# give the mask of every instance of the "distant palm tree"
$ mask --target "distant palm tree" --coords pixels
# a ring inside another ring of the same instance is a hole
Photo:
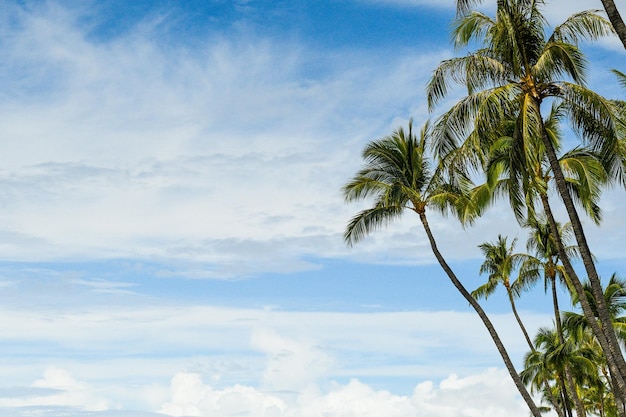
[[[595,377],[597,373],[597,368],[593,360],[593,351],[587,347],[578,345],[574,340],[567,338],[563,344],[554,329],[540,328],[534,340],[536,349],[527,354],[525,360],[525,368],[521,373],[522,379],[532,387],[543,389],[545,379],[554,381],[556,390],[559,394],[561,404],[570,414],[571,400],[576,407],[578,417],[584,417],[586,414],[575,379],[572,374],[576,376],[580,381]]]
[[[621,343],[623,348],[626,348],[626,280],[613,273],[610,278],[604,289],[604,298],[609,310],[612,323],[612,327],[615,332],[618,339]],[[589,324],[585,316],[571,312],[565,313],[570,330],[578,327],[584,330],[589,330]],[[584,284],[585,293],[590,303],[595,314],[597,315],[597,306],[595,302],[590,284],[588,282]],[[575,295],[572,301],[576,304],[580,303],[580,299]]]
[[[557,239],[546,219],[538,218],[527,222],[526,227],[530,230],[527,242],[527,253],[522,264],[520,274],[525,277],[525,282],[533,283],[543,275],[546,291],[549,285],[551,291],[557,333],[562,339],[561,317],[557,289],[557,280],[567,288],[573,295],[575,292],[560,261]],[[571,227],[569,223],[562,226],[558,224],[559,235],[563,242],[567,243],[573,239]],[[565,250],[570,259],[578,256],[576,246],[568,245]]]
[[[609,310],[613,329],[622,345],[626,347],[626,303],[626,281],[613,274],[604,288],[604,298]],[[601,406],[608,409],[616,405],[611,403],[611,399],[616,402],[617,409],[615,411],[622,416],[626,415],[626,405],[621,399],[616,391],[616,385],[615,376],[605,369],[607,365],[606,360],[602,355],[598,355],[595,361],[607,384],[597,384],[593,388],[605,401]],[[590,331],[590,324],[585,316],[574,312],[565,312],[564,317],[564,325],[567,333],[575,337],[578,344],[585,344],[599,350],[598,342]],[[592,294],[590,283],[584,283],[585,295],[592,307],[593,311],[597,316],[597,307]],[[579,305],[580,299],[574,293],[573,303]],[[607,392],[612,395],[607,396]]]
[[[523,283],[524,277],[519,275],[517,279],[512,279],[512,275],[525,258],[523,254],[513,253],[516,241],[514,238],[509,246],[506,237],[499,235],[495,243],[487,242],[480,244],[479,246],[485,258],[479,270],[480,274],[489,274],[487,282],[479,287],[471,293],[474,298],[487,298],[494,293],[498,286],[501,285],[505,288],[513,314],[523,334],[530,349],[535,349],[529,335],[520,317],[515,304],[515,298],[519,297],[522,289],[528,285]]]
[[[476,311],[489,333],[501,356],[516,386],[532,413],[534,417],[540,417],[541,413],[535,404],[514,367],[506,349],[489,318],[482,308],[466,289],[445,260],[439,250],[427,219],[427,209],[445,213],[449,210],[464,222],[469,222],[475,214],[466,195],[469,184],[461,182],[454,184],[445,181],[441,173],[433,169],[426,153],[428,132],[427,124],[422,130],[419,139],[412,131],[411,122],[407,133],[401,127],[394,134],[369,143],[363,152],[365,166],[343,188],[345,199],[349,202],[373,198],[373,205],[357,214],[349,223],[344,234],[344,239],[350,245],[362,239],[371,232],[384,226],[397,219],[407,210],[415,212],[419,217],[436,259],[452,283],[465,299]]]

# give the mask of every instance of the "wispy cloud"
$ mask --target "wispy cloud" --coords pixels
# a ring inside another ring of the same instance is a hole
[[[7,60],[1,76],[8,88],[0,105],[0,133],[7,139],[0,144],[3,228],[0,233],[6,237],[0,251],[3,258],[17,260],[95,259],[111,258],[176,259],[198,262],[197,267],[175,273],[188,276],[223,277],[270,271],[285,272],[316,267],[303,258],[349,256],[379,262],[434,262],[418,229],[414,235],[409,222],[347,252],[339,235],[356,208],[344,206],[338,189],[359,166],[362,143],[390,132],[411,117],[426,118],[423,88],[434,66],[451,52],[438,48],[426,53],[419,49],[324,51],[300,43],[242,33],[228,38],[213,34],[197,41],[194,47],[160,42],[167,17],[152,24],[143,24],[108,40],[95,40],[80,18],[82,11],[50,5],[41,9],[12,9],[12,18],[20,23],[4,27],[2,51]],[[517,234],[514,222],[496,211],[467,234],[452,220],[432,219],[435,230],[450,258],[477,257],[475,246],[494,225]]]

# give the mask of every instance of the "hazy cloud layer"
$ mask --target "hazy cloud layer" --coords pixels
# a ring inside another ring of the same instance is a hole
[[[360,164],[360,150],[365,141],[387,134],[413,116],[420,124],[427,116],[422,90],[434,66],[451,53],[444,44],[425,53],[422,49],[394,51],[355,49],[341,53],[312,49],[297,43],[243,33],[227,38],[209,34],[194,49],[158,42],[165,32],[167,17],[154,18],[110,40],[96,41],[80,16],[88,11],[69,9],[51,3],[34,9],[9,8],[8,16],[18,23],[3,25],[2,36],[12,41],[0,44],[5,61],[1,69],[5,97],[0,103],[0,134],[5,138],[0,145],[0,215],[2,219],[0,254],[4,259],[25,260],[92,259],[112,258],[179,259],[201,262],[198,270],[179,273],[207,277],[244,275],[263,271],[286,272],[313,268],[303,257],[352,257],[377,262],[433,262],[419,228],[409,229],[415,219],[348,251],[341,241],[341,231],[358,206],[344,206],[339,189]],[[433,218],[434,229],[450,259],[478,256],[474,247],[496,223],[499,230],[517,233],[513,220],[495,210],[477,228],[464,233],[454,221]],[[608,212],[607,223],[615,222]]]

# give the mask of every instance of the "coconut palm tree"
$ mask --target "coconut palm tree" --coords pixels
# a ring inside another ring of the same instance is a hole
[[[557,242],[557,238],[546,220],[541,217],[527,222],[526,227],[530,230],[527,242],[527,253],[521,266],[520,275],[526,278],[524,282],[535,283],[542,275],[544,279],[544,286],[546,290],[550,287],[552,298],[555,322],[557,334],[562,338],[563,333],[561,323],[561,317],[557,289],[557,281],[566,286],[571,294],[575,291],[569,282],[564,268],[560,262]],[[573,238],[570,223],[559,227],[559,235],[563,242],[568,242]],[[569,258],[578,257],[577,247],[568,244],[566,251]]]
[[[573,127],[593,149],[603,156],[603,160],[609,167],[622,165],[616,133],[617,106],[584,86],[585,78],[585,59],[576,45],[581,39],[596,39],[611,32],[610,22],[592,11],[578,13],[556,27],[550,36],[545,35],[545,21],[539,10],[542,0],[499,0],[495,20],[479,12],[469,12],[458,19],[453,32],[456,47],[463,47],[474,41],[483,45],[480,49],[463,57],[443,61],[435,71],[427,89],[428,101],[431,109],[447,94],[451,83],[462,83],[469,93],[438,120],[435,132],[436,149],[445,156],[445,151],[458,148],[458,143],[468,138],[477,145],[468,148],[477,152],[474,161],[480,162],[485,151],[499,137],[498,131],[503,122],[514,116],[516,123],[514,139],[523,142],[523,148],[531,150],[543,147],[558,191],[563,201],[572,225],[583,263],[598,302],[600,326],[594,329],[619,383],[621,394],[626,393],[626,362],[612,333],[607,309],[603,302],[601,285],[567,181],[558,160],[556,147],[548,133],[541,114],[542,103],[556,100]],[[582,286],[568,260],[563,247],[559,244],[562,260],[578,292],[582,292]],[[552,226],[557,233],[552,213],[545,210]],[[591,312],[583,300],[584,314],[591,316]],[[526,152],[527,159],[534,163],[532,152]]]
[[[531,339],[520,317],[515,304],[515,298],[519,297],[521,290],[528,285],[523,282],[525,276],[520,276],[516,279],[512,279],[512,275],[524,259],[524,254],[513,253],[516,242],[515,238],[509,246],[506,237],[499,235],[495,243],[487,242],[480,244],[479,247],[485,258],[480,267],[479,274],[489,274],[487,282],[476,289],[471,294],[475,299],[487,298],[494,293],[498,286],[501,285],[505,288],[513,314],[519,326],[530,349],[534,349]]]
[[[479,245],[485,259],[481,265],[479,272],[480,274],[489,273],[487,282],[476,289],[471,294],[475,299],[483,298],[487,298],[493,294],[500,285],[504,286],[510,303],[513,314],[531,351],[536,350],[516,308],[515,299],[520,296],[521,292],[533,284],[529,280],[535,281],[537,278],[533,273],[520,274],[516,279],[512,280],[512,275],[521,264],[528,259],[528,255],[514,252],[516,238],[509,245],[506,237],[499,235],[495,243],[486,242]],[[544,381],[544,389],[553,404],[557,403],[556,399],[551,397],[553,394],[549,386],[547,381]],[[554,407],[560,417],[565,417],[560,407]]]
[[[459,280],[440,252],[428,221],[427,212],[436,211],[444,213],[449,210],[462,221],[470,221],[474,213],[466,195],[469,184],[464,182],[448,183],[439,171],[434,170],[426,153],[428,133],[428,125],[423,128],[419,137],[413,134],[411,122],[407,132],[400,128],[391,135],[369,143],[363,151],[365,165],[342,189],[347,202],[373,198],[373,205],[355,215],[349,223],[344,234],[344,239],[351,245],[361,240],[371,232],[397,219],[406,211],[412,211],[418,215],[431,247],[433,254],[451,282],[476,312],[487,329],[503,360],[518,390],[535,417],[540,417],[541,414],[520,378],[500,338],[488,316]]]

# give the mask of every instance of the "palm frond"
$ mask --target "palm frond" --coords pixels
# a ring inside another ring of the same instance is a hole
[[[615,32],[609,20],[598,14],[602,10],[590,10],[582,11],[571,16],[555,28],[550,38],[550,41],[559,41],[574,44],[578,44],[584,40],[595,40],[610,35]]]
[[[456,21],[453,26],[452,31],[453,42],[456,48],[465,47],[472,40],[482,41],[490,30],[497,23],[492,19],[483,13],[476,11],[470,11],[461,18]]]
[[[352,218],[345,230],[343,238],[346,243],[350,246],[358,242],[375,230],[382,228],[401,216],[405,207],[396,205],[388,206],[384,202],[380,202],[373,207],[362,211]]]
[[[626,89],[626,74],[618,70],[614,69],[610,70],[617,76],[618,81],[622,87]]]
[[[586,69],[587,63],[585,58],[581,51],[574,45],[560,41],[552,41],[547,44],[539,57],[532,70],[537,80],[544,82],[556,80],[568,77],[578,84],[585,84],[586,80]],[[543,88],[547,95],[555,95],[551,89],[558,89],[557,87],[549,84]]]

